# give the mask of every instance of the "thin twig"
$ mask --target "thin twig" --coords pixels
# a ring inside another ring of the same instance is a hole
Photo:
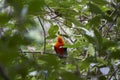
[[[105,37],[113,26],[116,21],[118,17],[118,15],[116,15],[116,16],[113,21],[113,22],[109,27],[107,30],[105,35],[103,36]]]
[[[105,28],[105,24],[106,26],[109,22],[108,21],[104,23],[99,29],[101,31],[104,26]],[[118,8],[116,8],[110,15],[110,17],[114,15],[116,12]],[[118,5],[118,7],[119,7],[119,6]]]
[[[55,16],[53,18],[51,15],[51,19],[54,19],[60,16],[56,14],[55,13],[48,5],[47,7],[52,15],[53,12]]]
[[[67,35],[68,35],[66,31],[62,28],[60,24],[58,23],[59,26],[63,32]],[[50,11],[50,12],[55,14],[55,13],[52,9],[47,6],[47,7]],[[54,19],[59,16],[57,14],[56,16],[51,18],[52,19]],[[73,44],[74,42],[70,37],[69,39]],[[63,23],[60,21],[59,21],[59,22]],[[57,21],[57,20],[56,19],[56,21]]]
[[[108,80],[112,80],[111,79],[114,75],[119,69],[117,68],[112,74]]]
[[[41,54],[43,52],[39,51],[30,51],[24,50],[22,51],[22,50],[17,52],[22,53],[35,54]],[[58,56],[55,54],[51,54],[50,52],[46,52],[46,54]],[[83,60],[79,58],[74,58],[74,59],[80,61],[78,60]]]
[[[43,30],[44,36],[44,43],[43,46],[44,44],[44,49],[43,53],[46,53],[46,33],[44,27],[44,26],[41,21],[39,16],[37,17],[41,26]]]
[[[59,26],[63,32],[67,35],[68,35],[66,31],[62,28],[62,26],[58,23]],[[70,37],[69,39],[73,44],[74,42]]]
[[[117,78],[115,74],[114,75],[115,80],[117,80]]]
[[[105,24],[106,26],[109,22],[108,21],[104,23],[99,29],[101,31],[104,26],[105,28]],[[113,11],[110,15],[110,17],[114,14],[116,13],[117,9]]]
[[[38,54],[36,53],[42,54],[44,52],[39,51],[35,51],[23,50],[18,50],[18,53],[29,53]],[[47,52],[45,53],[49,53],[51,52]]]
[[[54,12],[47,4],[47,7],[50,11],[51,13]]]
[[[0,66],[0,74],[4,79],[5,80],[10,80],[5,70],[2,66],[1,64]]]
[[[35,52],[31,51],[21,51],[18,53],[43,53],[39,51],[33,51]]]

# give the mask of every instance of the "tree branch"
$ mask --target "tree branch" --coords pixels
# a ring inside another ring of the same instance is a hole
[[[62,22],[54,18],[57,18],[59,15],[56,14],[55,13],[52,9],[47,6],[47,8],[51,11],[49,12],[53,13],[57,16],[52,17],[51,15],[52,18],[50,19],[55,19],[55,21],[58,21],[62,23]],[[60,24],[56,22],[64,33],[67,35],[68,35],[66,31],[62,28]],[[70,37],[69,39],[73,44],[74,42]]]
[[[105,35],[104,33],[104,37],[108,34],[111,28],[112,28],[118,17],[118,16],[117,14],[115,18],[114,19],[112,24],[111,22],[111,24],[107,30]]]
[[[43,53],[39,51],[33,51],[35,52],[29,51],[19,51],[19,53]]]
[[[0,74],[4,79],[5,80],[10,80],[5,70],[2,66],[1,64],[0,66]]]
[[[43,53],[46,53],[46,33],[44,27],[44,26],[41,21],[39,16],[37,17],[41,26],[43,30],[44,36],[44,43],[43,46],[44,44],[44,49]]]
[[[63,32],[67,35],[68,35],[66,31],[62,28],[62,26],[58,23],[59,26]],[[74,42],[70,37],[69,39],[73,44]]]
[[[114,15],[116,13],[120,6],[119,3],[118,4],[115,9],[110,15],[110,17]],[[109,22],[108,21],[104,23],[99,29],[101,32],[102,30],[102,28],[106,26],[104,25],[107,25]],[[113,22],[111,25],[111,27],[110,26],[107,32],[108,34],[109,31],[114,24]],[[113,21],[114,23],[115,19],[115,17]],[[104,36],[107,35],[106,33]]]
[[[108,80],[112,80],[111,79],[119,69],[117,68],[112,74]]]

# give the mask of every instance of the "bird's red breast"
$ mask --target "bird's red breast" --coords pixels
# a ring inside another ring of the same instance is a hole
[[[63,57],[65,53],[66,55],[67,52],[67,48],[63,48],[64,44],[64,39],[63,41],[62,36],[58,36],[57,38],[57,42],[55,43],[54,48],[56,52],[56,53],[59,57]]]

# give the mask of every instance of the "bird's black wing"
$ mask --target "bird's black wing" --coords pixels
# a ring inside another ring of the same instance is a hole
[[[67,48],[63,48],[64,50],[64,54],[62,55],[58,54],[60,53],[58,52],[56,47],[54,45],[54,49],[56,53],[59,58],[66,58],[67,56]]]
[[[67,53],[67,48],[62,48],[64,49],[64,53],[63,58],[66,58],[68,54]]]

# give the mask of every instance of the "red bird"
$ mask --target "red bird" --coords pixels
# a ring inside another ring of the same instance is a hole
[[[58,36],[57,41],[54,46],[54,50],[55,50],[57,55],[58,55],[59,58],[66,58],[67,56],[67,48],[63,48],[64,44],[64,39],[63,41],[62,36]]]

